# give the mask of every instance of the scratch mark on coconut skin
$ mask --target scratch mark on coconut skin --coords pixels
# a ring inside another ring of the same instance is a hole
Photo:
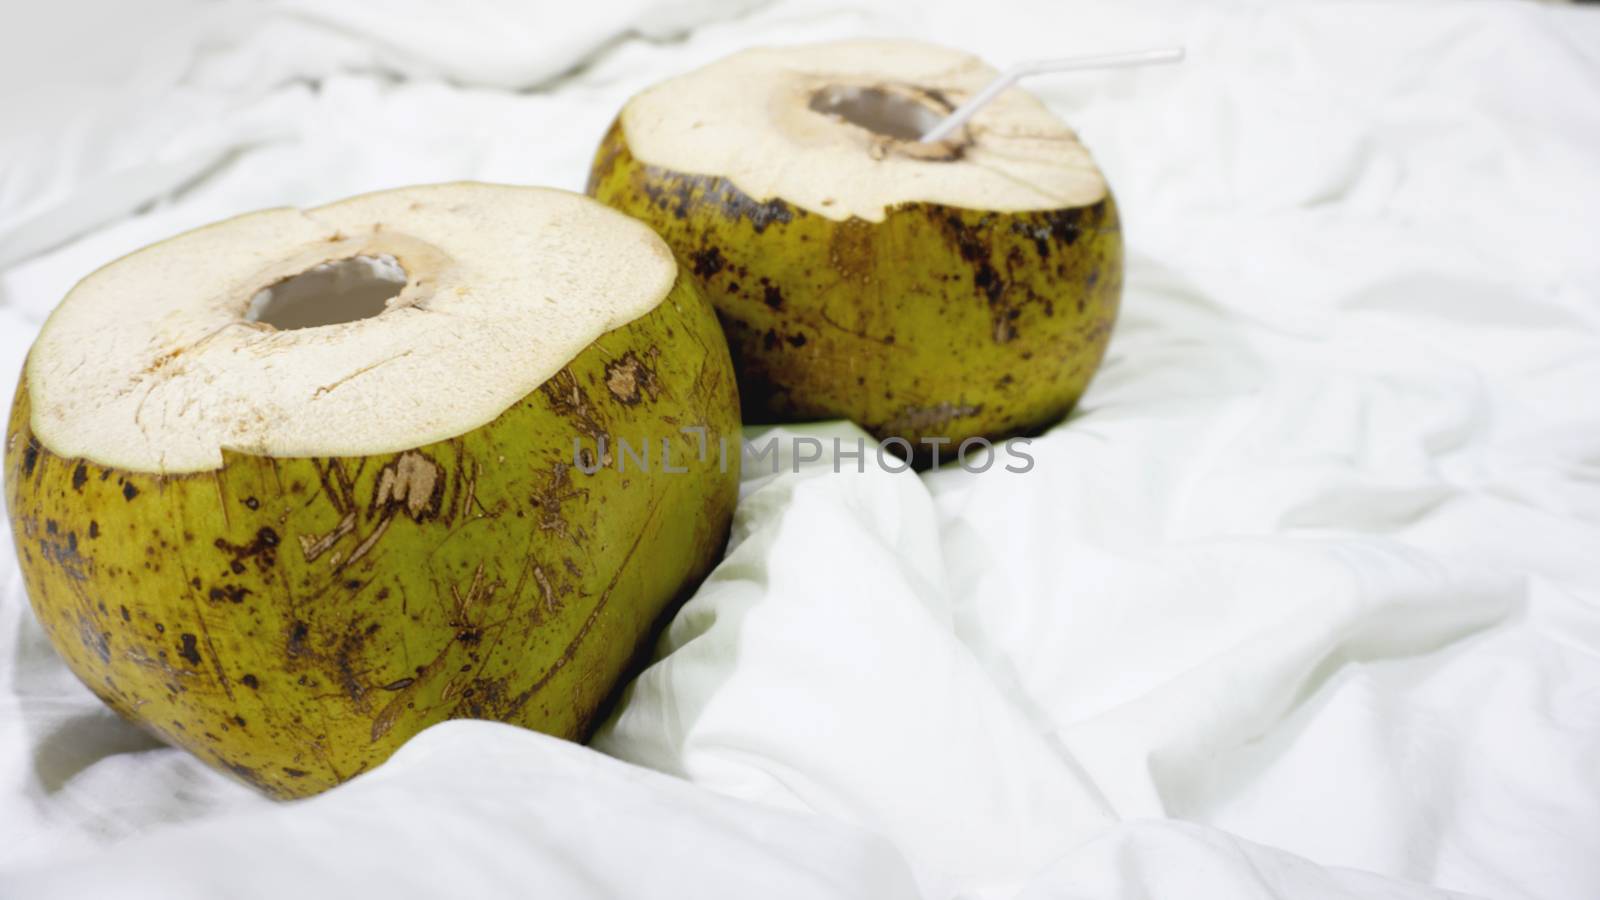
[[[305,533],[298,537],[306,563],[312,563],[346,535],[353,531],[356,523],[356,514],[352,511],[346,514],[334,528],[319,538]]]
[[[484,649],[477,661],[477,665],[473,671],[470,680],[475,682],[481,678],[483,673],[493,658],[509,624],[510,616],[495,622],[487,622],[480,620],[476,623],[466,622],[471,631],[476,632],[481,642],[481,635],[487,632],[493,632],[493,638]],[[488,587],[489,594],[482,600],[485,604],[493,596],[493,592],[504,586],[503,582],[497,580]],[[519,577],[519,581],[512,600],[521,595],[525,581],[525,566],[524,577]],[[481,578],[482,568],[481,563],[475,575],[475,582]]]
[[[213,482],[217,492],[219,508],[222,514],[224,530],[231,530],[231,517],[228,505],[222,476],[223,470],[218,468],[211,473]]]
[[[451,585],[450,590],[454,605],[452,626],[459,628],[467,626],[471,621],[469,614],[474,607],[485,603],[493,597],[495,591],[502,585],[497,581],[492,584],[486,582],[484,565],[480,562],[476,566],[466,591],[463,595],[457,585]]]
[[[570,369],[562,369],[539,387],[553,411],[569,420],[582,435],[597,443],[608,435],[608,429]]]
[[[337,566],[337,570],[341,570],[363,558],[381,538],[389,526],[392,518],[392,514],[385,514],[371,533],[363,540],[359,544],[349,557],[345,559]]]
[[[152,658],[142,647],[134,646],[124,651],[123,656],[128,662],[140,668],[159,671],[166,677],[177,680],[199,678],[202,674],[188,669],[182,669],[175,667],[165,659],[160,657]],[[149,701],[143,700],[140,705]]]
[[[273,566],[270,571],[277,584],[279,594],[287,599],[287,603],[291,616],[298,617],[298,610],[299,602],[297,593],[291,587],[288,576],[283,567]],[[275,459],[269,469],[272,474],[279,495],[284,497],[282,474]]]
[[[333,775],[337,783],[347,779],[335,763],[328,751],[321,734],[327,734],[327,719],[320,705],[312,707],[316,711],[321,733],[314,731],[299,723],[298,719],[291,720],[290,729],[300,735],[302,742]]]
[[[529,503],[539,511],[538,525],[541,531],[553,532],[579,543],[580,535],[573,534],[561,514],[562,504],[571,498],[588,498],[588,489],[573,486],[570,477],[570,467],[558,462],[552,470],[546,486],[529,498]]]
[[[355,505],[347,490],[336,490],[334,485],[330,481],[330,476],[337,471],[342,473],[337,460],[329,460],[326,467],[319,465],[315,466],[323,492],[336,512],[343,514],[354,508]]]
[[[540,587],[543,597],[544,607],[547,612],[553,612],[555,608],[555,600],[554,593],[548,578],[540,566],[534,565],[533,570],[534,578]]]
[[[535,682],[513,699],[507,710],[507,716],[513,716],[570,662],[607,605],[612,594],[639,548],[644,537],[649,531],[660,505],[661,499],[659,495],[654,497],[638,532],[624,557],[617,566],[605,589],[597,600],[580,628],[558,657]]]
[[[476,501],[475,497],[478,472],[475,460],[467,463],[469,470],[464,501],[462,509],[462,515],[469,518],[472,514],[472,509]]]
[[[448,509],[443,513],[443,521],[448,526],[453,526],[462,513],[463,501],[468,464],[464,454],[464,450],[460,440],[452,440],[450,444],[454,458],[454,463],[449,472],[448,479],[451,486]]]
[[[818,317],[827,325],[840,332],[862,340],[886,346],[893,346],[896,342],[892,336],[882,337],[871,334],[860,328],[851,326],[838,322],[829,315],[825,306],[821,306],[817,309]]]
[[[496,628],[496,643],[505,623],[487,623],[473,620],[472,613],[474,607],[486,603],[503,584],[497,580],[491,583],[485,580],[484,567],[480,562],[464,595],[455,584],[450,589],[454,607],[450,622],[455,631],[427,665],[418,670],[398,689],[396,694],[374,718],[370,733],[370,741],[375,743],[391,730],[399,718],[409,707],[418,691],[443,669],[450,653],[468,634],[477,634],[479,640],[484,629]],[[491,652],[484,655],[484,660],[489,659],[496,644],[491,644]]]
[[[347,507],[353,509],[358,505],[355,499],[355,487],[354,483],[359,477],[367,461],[363,458],[357,461],[356,470],[354,474],[347,473],[344,466],[337,460],[331,461],[331,470],[337,481],[340,494],[344,499]]]
[[[231,705],[236,702],[228,679],[223,669],[220,657],[203,617],[198,596],[190,595],[195,612],[197,625],[218,682],[223,690]]]

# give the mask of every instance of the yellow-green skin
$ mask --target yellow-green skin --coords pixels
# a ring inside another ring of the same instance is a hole
[[[690,280],[681,278],[656,311],[600,337],[545,384],[489,423],[454,439],[372,457],[275,458],[229,453],[216,472],[170,476],[124,471],[54,454],[31,432],[29,385],[18,385],[4,453],[8,509],[31,603],[53,644],[79,678],[115,710],[274,796],[297,797],[321,791],[378,764],[421,728],[457,716],[494,719],[583,740],[662,619],[718,559],[737,497],[737,396],[728,354],[714,315]],[[648,473],[626,454],[618,472],[615,447],[653,442]],[[698,433],[678,431],[699,426],[708,433],[704,460]],[[718,436],[735,442],[724,466]],[[663,437],[673,439],[670,461],[660,459]],[[609,441],[604,460],[595,456],[602,434]]]
[[[949,438],[942,459],[969,437],[999,438],[1038,430],[1064,417],[1084,392],[1104,353],[1119,304],[1123,266],[1122,237],[1111,193],[1093,205],[1040,212],[1000,213],[918,203],[892,207],[880,223],[853,218],[838,222],[778,200],[755,200],[723,178],[680,173],[644,164],[633,156],[620,123],[614,124],[599,148],[588,183],[589,195],[654,227],[692,271],[718,311],[731,346],[747,423],[848,417],[882,440],[897,436],[931,452],[922,439]]]

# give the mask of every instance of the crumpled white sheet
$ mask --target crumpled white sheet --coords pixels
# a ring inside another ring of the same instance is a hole
[[[1102,372],[1074,418],[1033,442],[1031,473],[831,474],[827,460],[777,475],[748,470],[729,557],[669,626],[659,653],[594,745],[621,761],[504,726],[453,722],[428,731],[377,771],[309,802],[276,805],[148,739],[104,710],[55,660],[27,608],[12,556],[0,562],[0,893],[30,896],[396,895],[725,896],[1224,898],[1434,897],[1443,889],[1499,898],[1589,898],[1600,888],[1600,455],[1600,165],[1600,11],[1532,3],[1254,5],[996,0],[975,11],[956,0],[875,9],[783,0],[673,41],[613,40],[631,16],[497,7],[506,41],[418,4],[382,28],[355,12],[270,14],[271,28],[221,28],[139,108],[78,124],[79,143],[5,157],[0,190],[0,378],[12,379],[36,325],[77,277],[118,254],[192,225],[260,206],[316,203],[379,186],[462,177],[580,187],[593,144],[625,96],[651,81],[751,43],[895,33],[969,47],[995,61],[1182,41],[1191,52],[1181,69],[1063,77],[1031,86],[1080,130],[1118,192],[1131,248],[1124,311]],[[850,425],[819,425],[786,433],[854,439]],[[694,16],[736,11],[707,1]]]

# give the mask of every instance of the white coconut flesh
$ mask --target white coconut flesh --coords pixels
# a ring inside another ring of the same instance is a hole
[[[1020,212],[1078,207],[1097,203],[1107,192],[1103,177],[1072,131],[1032,95],[1016,87],[1002,93],[947,142],[921,146],[915,141],[956,105],[985,86],[998,72],[974,56],[941,47],[909,42],[855,41],[830,44],[749,50],[648,89],[627,103],[620,120],[631,155],[646,164],[682,173],[725,178],[753,199],[783,201],[837,221],[853,217],[879,222],[894,205],[923,202],[969,209]]]
[[[647,314],[661,303],[677,277],[667,245],[642,224],[578,195],[553,190],[460,183],[377,192],[309,210],[277,209],[248,214],[175,237],[110,263],[78,283],[45,323],[26,365],[34,433],[51,452],[133,471],[180,474],[221,468],[223,449],[280,457],[371,454],[396,451],[460,435],[489,422],[537,388],[601,335]]]

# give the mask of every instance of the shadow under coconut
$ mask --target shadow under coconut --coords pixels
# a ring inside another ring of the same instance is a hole
[[[43,733],[42,737],[34,742],[34,770],[40,784],[46,792],[53,794],[63,789],[73,778],[94,765],[112,756],[166,749],[166,744],[123,719],[108,709],[72,715]]]
[[[76,678],[56,654],[31,610],[25,608],[17,619],[18,627],[13,647],[11,691],[17,702],[21,728],[30,733],[34,772],[43,790],[54,795],[76,776],[101,761],[117,755],[164,749],[167,745],[102,704]]]

